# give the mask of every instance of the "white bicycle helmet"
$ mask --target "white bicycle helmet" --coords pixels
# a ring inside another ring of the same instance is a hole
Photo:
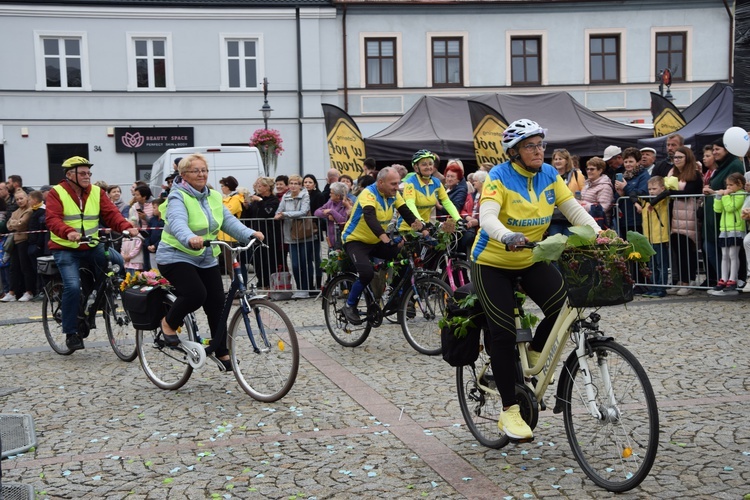
[[[516,146],[520,142],[534,136],[540,136],[544,138],[546,134],[546,129],[541,128],[539,124],[534,121],[527,119],[520,119],[513,122],[507,127],[503,133],[502,145],[505,151]]]

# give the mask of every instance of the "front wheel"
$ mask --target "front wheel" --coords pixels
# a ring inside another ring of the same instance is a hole
[[[410,287],[406,290],[398,311],[399,322],[402,327],[403,334],[410,345],[420,353],[428,355],[437,355],[441,353],[441,342],[439,322],[447,313],[447,306],[452,293],[451,288],[444,282],[434,277],[427,277],[416,280],[415,287]]]
[[[135,330],[132,328],[130,318],[123,306],[119,290],[113,287],[106,288],[106,298],[103,310],[107,334],[111,346],[118,358],[126,362],[132,362],[138,355],[135,337]]]
[[[299,349],[297,337],[293,324],[279,306],[264,299],[248,300],[248,315],[243,314],[242,307],[236,311],[230,323],[228,334],[228,347],[235,377],[244,391],[258,401],[270,402],[277,401],[287,394],[295,382],[299,366]]]
[[[59,281],[51,281],[44,287],[44,296],[42,302],[42,320],[44,332],[50,347],[57,353],[63,355],[69,355],[73,352],[66,346],[66,336],[63,331],[62,326],[62,306],[63,284]]]
[[[456,259],[452,259],[451,262],[452,273],[448,273],[447,265],[442,271],[441,280],[445,282],[454,290],[463,286],[471,282],[471,265],[468,261]]]
[[[372,325],[366,320],[366,316],[362,316],[363,323],[359,325],[352,325],[343,314],[343,308],[346,303],[351,288],[357,277],[352,274],[343,274],[333,278],[327,285],[323,300],[324,314],[327,327],[334,340],[345,347],[355,347],[361,345],[369,335]],[[370,312],[371,299],[367,293],[362,293],[357,307],[360,312]]]
[[[153,330],[136,330],[136,344],[138,356],[145,374],[157,387],[167,390],[175,390],[183,386],[191,376],[193,370],[188,361],[188,356],[181,346],[170,347],[164,340],[161,328]],[[195,342],[195,335],[190,317],[188,317],[179,332],[180,338]],[[174,302],[175,296],[169,295],[164,300],[164,310],[165,314]]]
[[[602,417],[593,417],[590,411],[584,383],[584,370],[580,370],[579,359],[567,368],[569,377],[564,377],[567,382],[563,392],[563,412],[566,434],[575,458],[589,478],[598,485],[612,492],[622,492],[630,490],[640,484],[648,474],[654,462],[658,445],[659,425],[657,403],[649,380],[643,368],[631,352],[613,341],[591,342],[591,350],[587,359],[597,408]]]

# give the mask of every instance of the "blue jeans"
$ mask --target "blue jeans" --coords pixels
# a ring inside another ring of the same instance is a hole
[[[312,290],[314,271],[314,261],[313,241],[309,240],[301,243],[292,243],[289,245],[292,264],[292,270],[297,287],[297,289],[305,291]]]
[[[95,264],[97,269],[105,269],[106,263],[103,246],[99,245],[92,249],[80,251],[76,250],[57,250],[52,252],[63,282],[63,292],[61,308],[63,333],[70,335],[78,333],[78,313],[80,301],[80,267],[87,265],[91,266]]]
[[[651,258],[649,265],[652,272],[652,282],[656,285],[668,285],[668,271],[670,259],[669,243],[662,243],[660,244],[653,244],[653,247],[656,253]],[[664,287],[652,287],[650,291],[660,293],[665,292]]]

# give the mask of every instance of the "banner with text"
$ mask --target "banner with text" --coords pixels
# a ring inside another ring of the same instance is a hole
[[[145,127],[141,128],[133,127],[116,127],[115,132],[116,152],[163,152],[170,148],[190,147],[194,146],[194,127]]]
[[[507,120],[499,113],[491,107],[483,103],[470,100],[468,102],[473,132],[473,137],[475,153],[477,164],[488,163],[495,165],[505,162],[509,159],[502,147],[502,135],[508,124]]]
[[[654,137],[659,137],[666,136],[677,131],[686,125],[686,122],[680,111],[667,99],[659,94],[651,92],[651,107],[654,129]]]
[[[342,174],[346,174],[357,180],[363,170],[363,162],[365,158],[365,145],[360,131],[352,118],[342,109],[332,104],[322,104],[327,134],[327,140],[331,164],[331,168],[335,168]]]

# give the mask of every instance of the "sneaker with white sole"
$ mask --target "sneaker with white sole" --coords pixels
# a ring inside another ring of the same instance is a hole
[[[666,294],[671,295],[677,295],[680,289],[680,288],[673,287],[666,290]]]
[[[681,288],[677,291],[676,295],[681,296],[685,296],[689,295],[693,293],[693,290],[689,288]]]
[[[12,302],[17,301],[16,296],[10,293],[8,293],[1,299],[0,300],[2,302]]]
[[[305,299],[309,298],[309,293],[307,292],[296,292],[292,294],[292,299]]]
[[[33,294],[29,293],[30,292],[25,292],[23,296],[18,299],[19,302],[25,302],[30,301],[34,298]]]
[[[750,293],[750,279],[748,279],[744,287],[740,288],[740,291],[744,293]]]
[[[511,406],[507,409],[502,411],[498,423],[498,428],[509,437],[514,439],[521,440],[530,439],[533,437],[533,433],[530,427],[523,419],[520,413],[520,406],[516,404]]]

